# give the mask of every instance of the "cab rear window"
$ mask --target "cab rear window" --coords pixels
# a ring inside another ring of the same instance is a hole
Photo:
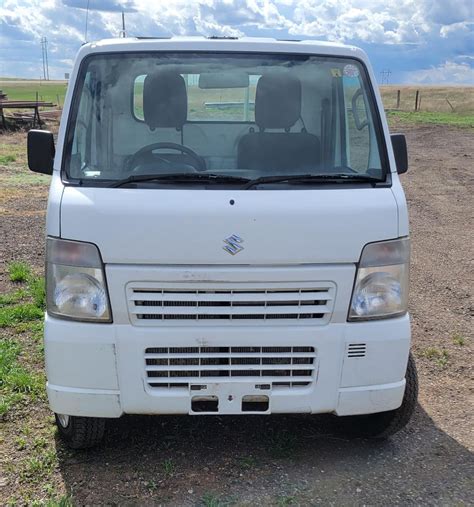
[[[224,121],[245,122],[255,122],[255,96],[257,82],[260,76],[249,76],[247,82],[243,80],[233,82],[221,80],[214,82],[211,77],[200,74],[181,74],[186,84],[188,100],[187,109],[189,121],[199,121],[220,122]],[[146,75],[141,74],[134,79],[132,105],[135,118],[144,122],[143,101],[143,88]]]

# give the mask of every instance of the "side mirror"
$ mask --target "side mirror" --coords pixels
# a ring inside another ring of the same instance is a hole
[[[392,134],[391,139],[396,165],[398,174],[402,174],[407,172],[408,168],[408,153],[406,140],[405,135],[401,134]]]
[[[34,172],[51,175],[53,172],[53,165],[55,153],[54,138],[51,132],[39,130],[31,130],[28,132],[27,143],[28,165],[30,170]]]

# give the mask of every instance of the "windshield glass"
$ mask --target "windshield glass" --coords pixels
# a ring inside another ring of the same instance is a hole
[[[65,177],[70,181],[97,185],[121,182],[142,187],[157,186],[203,186],[211,189],[274,177],[271,184],[314,185],[322,175],[321,181],[339,180],[345,183],[385,180],[386,167],[382,157],[380,127],[365,68],[359,61],[347,58],[290,54],[178,53],[149,52],[88,56],[81,65],[68,127],[64,163]]]

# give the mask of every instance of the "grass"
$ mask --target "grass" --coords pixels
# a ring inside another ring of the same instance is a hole
[[[0,296],[0,326],[2,333],[0,340],[0,421],[10,423],[5,425],[5,429],[9,428],[11,437],[2,441],[5,445],[10,444],[10,451],[6,451],[5,475],[10,483],[16,482],[15,496],[5,499],[5,505],[44,505],[68,507],[72,505],[71,499],[57,490],[52,479],[57,466],[58,460],[54,443],[54,426],[49,418],[42,418],[38,425],[34,413],[45,408],[45,379],[43,363],[44,358],[42,341],[44,308],[45,304],[44,279],[36,275],[27,263],[15,262],[8,265],[9,276],[21,286],[10,292]]]
[[[7,267],[8,272],[10,281],[15,282],[25,282],[31,275],[31,270],[29,266],[25,262],[19,261],[14,261],[9,263]]]
[[[281,431],[270,436],[269,447],[270,454],[275,458],[287,458],[292,456],[295,450],[297,439],[296,435],[287,431]]]
[[[48,175],[44,175],[36,173],[24,171],[25,172],[20,172],[4,174],[0,174],[0,186],[4,188],[2,194],[4,194],[9,190],[5,187],[15,187],[20,190],[16,194],[21,198],[24,194],[24,187],[28,186],[30,191],[33,190],[33,186],[42,185],[49,185],[51,181],[51,177]]]
[[[27,293],[25,289],[21,288],[11,293],[5,294],[0,294],[0,307],[17,303],[27,296]]]
[[[452,126],[466,128],[474,128],[474,114],[463,114],[451,112],[434,112],[420,111],[416,112],[396,111],[388,111],[387,115],[389,119],[396,119],[406,123],[413,123],[434,124]]]
[[[8,154],[6,155],[0,155],[0,165],[7,165],[12,162],[15,162],[16,160],[16,156],[14,155]]]
[[[239,464],[242,469],[247,470],[254,468],[257,464],[257,460],[254,457],[250,456],[245,456],[247,457],[243,457],[239,460]]]
[[[43,449],[38,452],[24,460],[22,469],[19,475],[20,481],[37,482],[41,479],[47,477],[53,471],[57,464],[57,457],[54,449],[49,449],[43,450]]]
[[[35,321],[43,318],[44,313],[43,309],[37,306],[33,303],[23,303],[19,304],[5,306],[0,308],[0,328],[11,327],[18,323],[22,323],[31,321]]]
[[[153,479],[151,480],[146,482],[146,488],[151,492],[152,492],[156,491],[159,487],[158,483],[154,480]]]
[[[166,459],[163,463],[163,471],[166,476],[170,476],[174,473],[175,469],[175,465],[173,461],[170,459]]]
[[[50,500],[44,505],[47,507],[73,507],[74,505],[72,500],[70,496],[69,498],[67,495],[62,497],[57,500]]]
[[[21,436],[20,436],[15,439],[15,443],[18,450],[24,450],[27,446],[27,441],[25,437]]]
[[[448,365],[449,359],[449,352],[444,349],[441,350],[437,348],[433,347],[429,347],[422,351],[421,355],[426,358],[436,363],[440,367],[444,368]]]
[[[435,112],[457,113],[474,112],[474,91],[473,87],[463,86],[451,86],[399,85],[394,85],[390,86],[381,86],[380,90],[385,108],[392,109],[397,107],[397,91],[400,90],[400,104],[399,109],[403,111],[413,111],[415,103],[416,91],[419,91],[421,102],[420,106],[422,111]]]
[[[12,280],[21,285],[9,293],[0,296],[0,327],[2,331],[0,339],[0,418],[9,437],[1,440],[5,447],[6,462],[4,475],[10,484],[16,483],[14,496],[4,499],[3,505],[22,505],[64,507],[72,507],[71,498],[58,489],[54,475],[58,464],[58,459],[54,442],[55,429],[51,417],[42,417],[38,420],[37,414],[46,408],[45,378],[43,362],[44,358],[42,341],[44,308],[45,304],[44,279],[36,275],[28,264],[21,262],[15,262],[8,265],[8,272]]]
[[[466,344],[466,340],[463,336],[459,334],[455,334],[452,339],[454,344],[455,344],[462,347],[463,346]]]
[[[34,304],[36,307],[45,310],[46,305],[45,281],[44,277],[37,277],[33,276],[29,278],[28,283],[29,292]]]
[[[2,417],[17,403],[21,400],[22,396],[19,394],[12,391],[7,385],[10,381],[10,374],[15,368],[17,364],[17,358],[20,353],[20,346],[15,342],[10,342],[2,340],[0,343],[0,417]]]
[[[17,341],[9,339],[2,339],[0,342],[0,391],[5,397],[18,400],[19,398],[14,395],[19,394],[28,394],[34,397],[42,396],[44,389],[44,377],[42,373],[33,372],[20,364],[18,360],[21,353],[21,347]],[[9,408],[8,405],[3,407],[4,410]]]
[[[290,495],[291,496],[281,496],[277,498],[277,506],[280,507],[285,507],[293,505],[297,504],[296,503],[296,499],[295,497]]]
[[[201,505],[204,507],[222,507],[224,504],[220,501],[219,497],[212,493],[206,493],[202,496],[201,501]]]
[[[66,91],[67,89],[67,83],[64,81],[48,81],[50,82],[35,80],[8,80],[0,79],[0,87],[7,96],[9,100],[36,100],[36,93],[38,93],[38,99],[48,102],[58,103],[58,96],[59,98],[59,105],[63,105]]]
[[[11,135],[13,136],[0,137],[3,142],[0,143],[0,157],[12,161],[19,162],[23,160],[26,161],[26,137],[17,135]]]
[[[8,265],[9,280],[24,285],[13,292],[0,296],[0,329],[9,330],[15,334],[28,332],[31,342],[38,343],[43,331],[43,321],[45,301],[44,279],[33,274],[29,265],[23,262],[13,262]],[[21,342],[17,339],[5,334],[0,340],[0,417],[4,417],[15,407],[25,400],[34,400],[44,396],[44,387],[45,381],[43,372],[35,370],[28,362],[42,360],[42,346],[35,345],[35,349],[31,350],[26,354]],[[25,360],[28,355],[28,361]]]

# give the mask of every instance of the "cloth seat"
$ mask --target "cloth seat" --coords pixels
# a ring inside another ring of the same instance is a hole
[[[305,131],[297,132],[290,132],[291,128],[301,119],[301,82],[297,77],[287,73],[264,74],[257,83],[255,103],[255,121],[260,131],[247,133],[240,140],[237,151],[238,165],[240,169],[260,170],[264,172],[274,170],[291,174],[314,170],[321,163],[321,147],[319,138]],[[285,132],[268,132],[267,129],[283,129]]]
[[[187,119],[187,93],[184,78],[176,72],[166,70],[147,75],[144,81],[143,96],[143,110],[145,123],[153,130],[156,128],[175,128],[181,131]]]

